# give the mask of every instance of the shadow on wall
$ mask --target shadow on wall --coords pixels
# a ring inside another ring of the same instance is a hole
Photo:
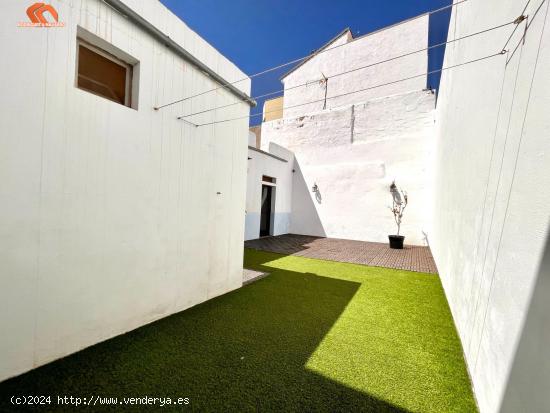
[[[516,412],[520,411],[541,412],[550,412],[550,398],[547,393],[550,386],[550,303],[548,299],[550,295],[550,232],[543,253],[543,254],[525,322],[509,378],[501,409],[502,412]]]
[[[310,188],[306,182],[297,159],[295,157],[294,166],[292,198],[292,212],[290,228],[292,233],[299,234],[326,237],[327,236],[317,210],[317,205],[314,203],[310,194]],[[318,190],[315,195],[319,194],[320,197],[320,193]],[[317,199],[319,205],[321,202]]]

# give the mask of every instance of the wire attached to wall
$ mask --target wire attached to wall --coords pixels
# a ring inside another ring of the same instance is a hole
[[[490,164],[492,164],[493,160],[494,151],[498,129],[504,89],[504,85],[506,78],[507,65],[513,56],[519,46],[524,43],[520,39],[512,54],[508,53],[507,59],[504,66],[503,78],[501,88],[497,118],[493,140],[493,144],[491,153]],[[473,334],[475,326],[475,318],[477,315],[481,294],[481,290],[483,286],[483,277],[487,254],[487,248],[489,239],[487,238],[483,260],[481,268],[481,279],[479,288],[475,298],[474,320],[470,334],[470,339],[468,349],[470,352],[472,347]],[[502,49],[505,50],[516,32],[521,22],[527,20],[525,13],[531,0],[528,0],[519,17],[514,22],[516,25],[511,33],[508,37]],[[477,258],[482,229],[485,219],[485,214],[482,214],[482,218],[479,235],[476,246],[476,254],[474,272],[475,273],[477,266]],[[539,12],[541,7],[546,0],[543,0],[533,15],[531,23]],[[488,190],[486,188],[483,206],[485,208],[487,201]],[[489,227],[490,229],[492,227],[492,223],[494,211],[494,204],[491,216],[491,221]],[[487,178],[487,185],[491,176],[491,170],[489,170],[489,174]],[[515,94],[513,94],[512,105],[514,100]],[[473,281],[472,283],[472,292],[469,294],[472,295],[473,289]],[[478,345],[478,355],[479,353],[479,349],[480,341]]]
[[[501,51],[496,53],[461,63],[436,70],[429,71],[421,74],[404,78],[386,83],[380,84],[346,93],[329,97],[326,99],[328,100],[350,95],[361,92],[410,80],[451,69],[463,66],[492,58],[497,56],[501,56],[507,53],[506,51]],[[251,118],[263,115],[264,114],[276,112],[280,112],[280,109],[260,113],[221,120],[195,125],[198,127],[211,125],[228,122],[236,120]],[[288,109],[299,107],[315,103],[324,102],[324,98],[286,107]]]
[[[347,45],[348,43],[339,45],[312,53],[297,59],[292,60],[277,66],[272,67],[235,81],[226,83],[214,88],[189,96],[164,104],[154,107],[155,110],[158,110],[205,94],[219,90],[228,88],[228,87],[236,84],[271,72],[305,60],[315,55],[318,55],[331,50]],[[457,6],[468,1],[469,0],[461,0],[452,4],[436,9],[427,12],[399,22],[393,25],[392,27],[400,25],[423,16],[435,14]]]
[[[515,28],[514,29],[509,36],[502,49],[505,50],[515,33],[520,24],[525,18],[525,13],[529,4],[531,0],[528,0],[521,13],[519,17],[514,20],[514,24],[516,24]]]
[[[508,64],[512,59],[520,45],[525,44],[526,35],[534,20],[537,15],[540,11],[546,0],[543,0],[535,11],[532,17],[523,14],[519,17],[525,17],[521,21],[525,20],[524,34],[522,36],[520,40],[515,47],[512,52],[507,59],[506,64]],[[516,30],[519,25],[516,26]]]
[[[326,80],[355,72],[361,70],[369,68],[423,52],[427,51],[469,38],[503,28],[515,23],[516,20],[482,30],[450,40],[412,51],[396,56],[352,69],[334,74],[329,76],[325,76]],[[255,100],[283,93],[287,91],[302,87],[306,87],[311,84],[311,81],[310,81],[282,89],[251,97]],[[189,117],[209,112],[215,110],[230,107],[242,103],[241,101],[236,101],[231,103],[224,105],[199,111],[184,115],[178,116],[178,119],[183,120]]]
[[[513,186],[515,181],[518,162],[529,107],[531,100],[532,91],[540,54],[543,36],[546,28],[549,6],[547,6],[546,12],[540,35],[534,67],[532,72],[525,110],[519,135],[519,140],[512,174],[512,178],[506,201],[506,206],[504,212],[504,222],[505,224],[508,213]],[[496,195],[501,183],[505,154],[509,136],[511,120],[511,116],[514,110],[516,92],[519,74],[521,66],[521,58],[523,51],[522,47],[515,78],[512,99],[501,160],[499,174],[496,186]],[[485,308],[481,329],[481,333],[478,345],[474,367],[474,372],[477,368],[487,317],[496,271],[496,264],[493,266]],[[494,201],[491,214],[491,218],[483,262],[480,286],[474,316],[476,316],[483,283],[483,276],[487,255],[488,244],[491,235],[496,204]],[[504,223],[500,228],[495,263],[498,262],[504,230]],[[546,1],[542,0],[535,12],[530,20],[530,26]],[[520,45],[524,45],[525,32],[514,50],[514,53]],[[522,13],[524,14],[530,1],[528,1]],[[506,65],[511,59],[513,55],[507,58]]]

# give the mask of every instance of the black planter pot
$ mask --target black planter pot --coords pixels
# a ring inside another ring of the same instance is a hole
[[[390,235],[388,236],[389,240],[390,248],[395,249],[403,249],[404,240],[405,238],[404,236],[396,235]]]

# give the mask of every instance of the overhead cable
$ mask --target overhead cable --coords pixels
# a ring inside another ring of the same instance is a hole
[[[508,26],[515,23],[515,20],[501,25],[491,27],[480,31],[463,36],[413,51],[390,58],[384,60],[378,61],[359,67],[346,71],[337,73],[326,77],[327,80],[344,75],[392,61],[426,51],[427,51],[469,38]],[[312,82],[306,82],[297,85],[259,95],[251,97],[255,100],[271,96],[278,94],[301,87],[308,86]],[[182,120],[189,117],[232,106],[239,104],[242,101],[236,101],[231,103],[199,111],[184,115],[178,116],[178,119]]]
[[[265,74],[279,69],[293,64],[298,63],[311,57],[346,45],[349,43],[345,43],[326,49],[320,50],[297,59],[272,67],[251,75],[232,82],[229,82],[208,90],[164,104],[154,107],[155,110],[158,110],[208,93],[221,89],[225,89],[236,84]],[[399,25],[423,16],[435,14],[457,6],[468,1],[469,0],[461,0],[452,4],[436,9],[427,12],[399,22],[393,25],[392,27]]]
[[[450,66],[436,70],[428,71],[428,72],[377,85],[333,96],[326,98],[328,100],[349,95],[382,87],[421,77],[451,69],[463,66],[506,54],[505,50],[500,52],[472,60]],[[260,113],[227,119],[199,124],[195,125],[198,127],[222,123],[243,119],[256,117],[265,114],[275,112],[280,112],[280,108],[276,110],[268,111],[264,113]],[[288,109],[325,101],[325,99],[319,99],[286,107],[283,109]]]

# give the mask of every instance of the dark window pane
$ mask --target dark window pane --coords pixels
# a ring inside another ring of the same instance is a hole
[[[80,44],[79,49],[78,80],[78,87],[89,91],[119,103],[125,104],[127,69],[107,58],[81,45]]]

